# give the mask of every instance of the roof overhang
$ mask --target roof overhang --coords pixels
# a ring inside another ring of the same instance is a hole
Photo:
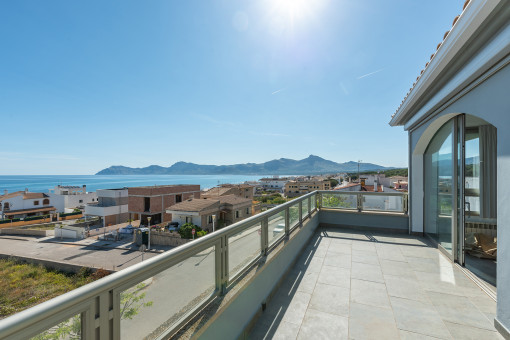
[[[472,0],[463,12],[449,33],[444,40],[432,59],[410,91],[405,97],[389,123],[392,127],[406,125],[420,110],[420,116],[425,116],[433,112],[495,64],[495,60],[510,51],[510,42],[502,43],[496,43],[481,60],[475,61],[471,59],[482,49],[501,27],[507,24],[510,7],[506,0],[494,0],[488,1]]]
[[[169,214],[181,215],[190,216],[200,216],[200,212],[196,211],[186,211],[170,210],[166,210],[166,213]]]

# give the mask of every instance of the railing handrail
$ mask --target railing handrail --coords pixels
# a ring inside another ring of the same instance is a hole
[[[169,268],[175,264],[186,259],[192,255],[218,244],[223,237],[236,234],[262,221],[267,217],[277,214],[289,207],[307,199],[318,193],[315,191],[243,220],[190,242],[117,272],[78,288],[8,317],[0,321],[0,338],[10,336],[40,321],[82,304],[98,295],[127,284],[143,281],[146,276],[150,277],[165,269]]]
[[[318,190],[320,191],[316,191],[320,194],[344,194],[346,195],[353,194],[351,195],[360,194],[368,196],[406,196],[409,194],[405,192],[383,192],[361,191],[351,191],[329,190]]]

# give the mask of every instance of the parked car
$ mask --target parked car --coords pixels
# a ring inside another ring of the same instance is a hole
[[[279,223],[273,230],[273,237],[275,237],[279,235],[279,234],[284,232],[285,230],[285,224],[283,223]]]
[[[134,227],[131,225],[126,225],[128,226],[119,229],[119,233],[124,234],[133,234],[135,227]]]
[[[170,222],[169,224],[168,222],[167,228],[170,232],[174,231],[178,231],[180,228],[179,223],[177,222]]]

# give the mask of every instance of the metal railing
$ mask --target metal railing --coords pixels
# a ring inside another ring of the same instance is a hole
[[[196,312],[219,295],[225,294],[230,286],[254,264],[273,249],[319,207],[317,191],[303,196],[222,229],[191,242],[40,304],[0,321],[0,339],[23,339],[33,337],[43,338],[50,332],[70,332],[68,336],[86,339],[102,339],[139,338],[138,332],[143,332],[143,336],[156,339],[166,337],[172,334],[193,317]]]
[[[320,208],[354,210],[359,212],[370,211],[400,213],[407,214],[408,210],[408,194],[400,192],[383,192],[343,191],[318,191],[319,197],[319,204]]]

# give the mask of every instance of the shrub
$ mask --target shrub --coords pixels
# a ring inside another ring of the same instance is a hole
[[[204,230],[200,230],[202,231],[198,231],[196,234],[198,239],[199,236],[200,237],[205,236],[207,233],[208,232]]]
[[[183,225],[182,225],[178,232],[181,236],[182,238],[189,239],[193,238],[192,231],[192,229],[195,229],[195,231],[198,238],[198,233],[203,230],[201,228],[191,223],[187,223]]]

